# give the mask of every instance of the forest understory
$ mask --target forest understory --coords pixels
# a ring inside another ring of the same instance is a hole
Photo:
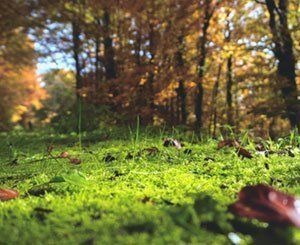
[[[226,141],[209,139],[198,140],[193,134],[176,132],[157,132],[150,130],[132,131],[122,129],[108,132],[99,131],[82,136],[81,143],[76,135],[64,135],[40,133],[26,133],[18,132],[2,133],[0,137],[0,180],[2,188],[16,190],[20,195],[16,198],[0,203],[0,244],[54,244],[58,241],[62,244],[239,244],[295,244],[300,242],[300,233],[297,229],[280,225],[264,223],[254,219],[241,218],[229,211],[228,206],[236,201],[238,192],[246,185],[267,184],[286,193],[300,196],[299,174],[300,164],[299,137],[295,135],[275,141],[265,141],[255,142],[245,135],[236,140],[249,155],[239,152]]]

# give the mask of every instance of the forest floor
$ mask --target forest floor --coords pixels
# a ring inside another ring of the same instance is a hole
[[[232,147],[217,148],[218,141],[211,139],[198,141],[190,134],[175,134],[143,132],[139,134],[135,132],[122,133],[114,131],[105,133],[98,132],[82,137],[82,146],[75,135],[53,135],[38,133],[23,133],[13,132],[0,135],[0,188],[19,190],[19,198],[0,203],[0,244],[186,244],[251,244],[256,243],[273,244],[300,243],[300,232],[295,228],[281,228],[270,226],[259,221],[236,217],[227,210],[228,205],[234,202],[240,189],[245,186],[260,183],[268,184],[291,194],[300,195],[300,158],[299,149],[293,146],[295,139],[290,138],[276,142],[268,142],[273,151],[289,148],[293,154],[271,154],[267,156],[257,153],[254,143],[244,137],[241,142],[253,155],[253,159],[241,158]],[[163,137],[179,138],[185,145],[180,149],[163,146]],[[57,158],[62,152],[70,158]]]

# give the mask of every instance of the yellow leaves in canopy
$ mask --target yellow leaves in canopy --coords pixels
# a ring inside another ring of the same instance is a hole
[[[10,121],[14,123],[20,121],[24,115],[30,112],[33,108],[38,109],[42,108],[41,100],[47,97],[45,90],[40,86],[34,67],[25,67],[16,69],[13,65],[1,62],[0,74],[4,74],[0,78],[0,95],[3,99],[0,102],[1,115],[0,116],[1,121],[5,122]]]
[[[173,82],[175,81],[171,82],[170,83],[167,87],[160,91],[161,92],[156,95],[156,102],[159,103],[160,103],[171,97],[177,96],[176,95],[176,91],[175,93],[177,86],[178,88],[178,82]]]
[[[147,81],[148,80],[144,77],[143,76],[140,80],[139,85],[144,85]]]
[[[29,109],[22,105],[17,105],[14,109],[14,113],[11,117],[11,121],[14,123],[15,123],[21,120],[22,119],[21,115],[27,112],[28,110]]]

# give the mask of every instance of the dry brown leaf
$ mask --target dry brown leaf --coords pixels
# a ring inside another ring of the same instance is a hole
[[[244,217],[257,219],[261,221],[283,225],[292,225],[300,228],[300,213],[299,208],[300,204],[300,200],[299,200],[292,196],[279,191],[269,186],[263,184],[259,184],[254,186],[246,186],[239,192],[238,196],[238,200],[233,204],[229,206],[229,210],[233,213],[240,216]]]
[[[67,152],[63,152],[60,154],[60,158],[68,158],[69,157],[69,153]]]
[[[228,147],[240,147],[240,143],[239,145],[238,141],[231,139],[227,139],[229,140],[224,140],[219,142],[218,145],[218,147],[216,148],[220,149],[227,146]]]
[[[237,152],[238,156],[240,156],[244,158],[245,156],[245,158],[249,158],[249,159],[253,158],[252,154],[247,150],[241,147],[239,147],[238,149],[237,147]]]
[[[4,189],[0,189],[0,201],[5,201],[16,198],[19,196],[19,192],[15,190]]]
[[[70,162],[71,163],[75,165],[77,165],[81,164],[81,160],[77,158],[69,158]]]

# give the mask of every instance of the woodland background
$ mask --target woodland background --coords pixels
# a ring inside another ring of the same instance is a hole
[[[20,127],[31,130],[37,128],[50,127],[59,132],[88,131],[109,125],[127,125],[136,124],[139,119],[140,125],[153,125],[182,126],[207,133],[213,136],[229,127],[236,133],[246,129],[259,136],[272,137],[286,133],[292,128],[300,128],[300,115],[298,93],[300,62],[300,2],[296,0],[233,0],[229,1],[203,0],[108,0],[2,0],[0,6],[0,130],[5,131]]]

